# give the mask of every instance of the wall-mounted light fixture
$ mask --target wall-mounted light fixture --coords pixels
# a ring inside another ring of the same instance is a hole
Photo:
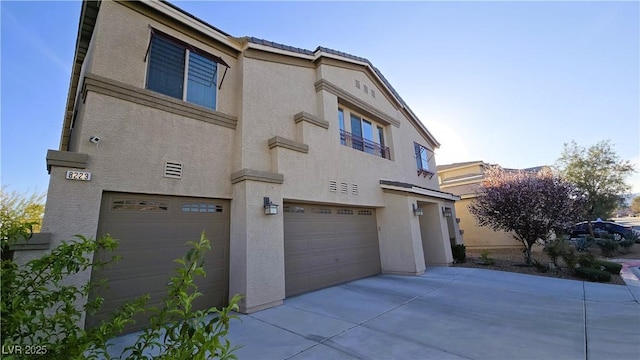
[[[450,217],[452,216],[452,212],[451,208],[446,207],[442,207],[442,212],[444,217]]]
[[[418,208],[415,204],[412,204],[413,212],[415,216],[422,216],[424,213],[422,208]]]
[[[274,204],[271,202],[269,197],[264,197],[264,211],[265,215],[273,215],[277,214],[278,210],[278,205]]]

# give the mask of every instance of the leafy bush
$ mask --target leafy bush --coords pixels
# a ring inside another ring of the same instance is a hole
[[[480,257],[480,262],[478,262],[482,265],[492,265],[496,262],[490,256],[490,251],[485,249],[486,250],[482,250]]]
[[[566,239],[562,238],[556,238],[546,244],[543,251],[547,254],[552,261],[555,266],[559,268],[558,259],[562,258],[567,266],[567,267],[572,268],[576,267],[577,260],[574,248],[571,245]]]
[[[453,258],[456,263],[464,263],[466,260],[466,248],[464,244],[458,244],[456,245],[452,245],[452,254]]]
[[[175,261],[181,266],[177,269],[177,274],[171,277],[168,288],[168,293],[164,300],[164,307],[160,309],[152,309],[151,326],[143,331],[134,344],[124,349],[122,355],[126,354],[137,359],[147,359],[150,352],[159,352],[162,359],[203,359],[218,358],[222,359],[237,358],[232,353],[237,347],[232,348],[230,342],[224,338],[228,333],[229,321],[238,317],[230,314],[231,311],[237,311],[240,296],[236,295],[231,300],[229,306],[218,309],[214,307],[204,310],[193,311],[193,301],[202,295],[194,282],[194,276],[206,276],[203,266],[203,252],[210,249],[210,244],[203,233],[199,242],[189,242],[193,247],[186,256]],[[208,315],[214,315],[207,320]]]
[[[111,318],[93,329],[83,330],[78,326],[83,312],[97,310],[103,299],[88,302],[84,307],[78,307],[77,302],[86,298],[92,283],[79,287],[67,283],[66,279],[93,266],[98,267],[105,263],[94,263],[88,255],[100,249],[113,250],[118,243],[108,235],[95,241],[78,235],[77,241],[69,243],[64,242],[49,253],[20,267],[12,259],[3,259],[0,270],[1,288],[1,317],[0,332],[3,349],[11,349],[15,346],[38,345],[42,351],[41,355],[15,354],[3,357],[7,359],[83,359],[112,358],[108,353],[108,340],[121,333],[126,325],[133,323],[132,316],[144,310],[148,295],[143,296],[131,303],[126,304],[113,314]],[[228,307],[198,311],[192,310],[192,300],[200,296],[192,277],[205,275],[202,265],[202,252],[209,248],[209,242],[203,235],[184,258],[177,260],[182,266],[174,276],[163,309],[149,309],[155,314],[152,318],[152,328],[144,333],[131,351],[136,358],[149,358],[142,353],[155,348],[161,357],[169,359],[204,359],[208,357],[233,358],[233,349],[224,337],[229,329],[230,311],[237,310],[237,296],[232,299]],[[7,227],[2,223],[2,246],[6,247],[30,234],[31,224],[16,222]],[[158,328],[163,328],[165,336],[162,340]],[[207,322],[203,318],[210,314],[215,315]]]
[[[536,268],[537,271],[542,273],[546,273],[550,268],[548,264],[543,264],[539,262],[535,259],[533,259],[533,264]]]
[[[585,237],[580,237],[573,239],[572,240],[572,244],[573,243],[577,251],[582,252],[586,251],[595,243],[595,239],[589,236]]]
[[[594,264],[596,260],[595,256],[591,254],[582,254],[578,259],[578,264],[582,267],[594,267]]]
[[[602,255],[606,257],[610,257],[614,255],[617,250],[619,246],[618,242],[610,238],[597,239],[596,244],[601,250]]]
[[[603,260],[596,259],[592,254],[584,254],[579,257],[578,262],[582,268],[590,268],[602,270],[607,272],[611,274],[619,274],[622,268],[622,265],[617,263]]]
[[[628,238],[630,239],[625,238],[620,241],[619,240],[619,245],[624,251],[625,252],[629,252],[631,247],[635,244],[636,240],[634,239]]]
[[[618,263],[602,260],[595,260],[593,263],[593,267],[598,268],[599,268],[610,273],[611,274],[619,274],[622,268],[622,265]]]
[[[575,271],[576,276],[586,279],[590,281],[603,282],[609,282],[611,279],[611,275],[609,272],[599,269],[592,268],[588,267],[577,267]]]
[[[20,267],[11,260],[3,260],[1,268],[1,311],[2,315],[1,326],[2,344],[5,349],[15,345],[36,344],[45,347],[47,358],[60,359],[80,357],[97,337],[114,337],[130,320],[133,314],[142,311],[144,304],[144,298],[137,301],[129,308],[121,310],[106,324],[101,335],[94,331],[82,331],[78,326],[83,309],[76,306],[76,302],[84,298],[88,292],[89,285],[81,287],[65,284],[64,279],[96,265],[85,255],[99,249],[113,250],[118,244],[110,237],[106,236],[94,241],[84,237],[78,237],[78,241],[70,243],[63,243],[49,253]],[[92,303],[85,306],[85,310],[96,304]]]

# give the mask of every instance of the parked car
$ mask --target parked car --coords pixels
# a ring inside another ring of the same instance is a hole
[[[615,240],[620,241],[626,238],[630,238],[633,232],[632,227],[623,225],[609,221],[592,221],[591,224],[595,236],[599,237],[603,234],[612,234]],[[573,225],[570,232],[571,237],[577,237],[581,235],[589,235],[589,226],[587,221]]]

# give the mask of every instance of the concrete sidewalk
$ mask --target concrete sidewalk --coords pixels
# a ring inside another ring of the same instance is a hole
[[[471,268],[432,267],[422,276],[379,275],[287,299],[283,306],[240,317],[241,321],[232,322],[229,340],[235,345],[244,345],[236,353],[239,359],[590,359],[640,360],[640,295],[635,287],[601,284]],[[132,337],[126,336],[117,339],[116,348],[122,348]]]

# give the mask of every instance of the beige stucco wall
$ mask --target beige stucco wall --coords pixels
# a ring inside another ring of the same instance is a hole
[[[429,179],[417,175],[413,141],[429,146],[428,142],[420,136],[413,126],[380,95],[371,103],[379,106],[402,123],[399,128],[391,125],[384,126],[387,144],[393,144],[391,149],[393,161],[340,145],[338,119],[338,97],[324,89],[316,93],[314,86],[313,69],[293,65],[272,63],[262,60],[244,58],[243,80],[246,93],[242,111],[242,132],[249,135],[244,141],[242,167],[265,169],[285,175],[284,198],[289,199],[328,202],[336,202],[367,206],[385,206],[379,184],[379,179],[389,179],[406,182],[429,188],[438,189],[437,178]],[[357,71],[323,66],[322,74],[329,76],[328,80],[351,85],[345,91],[360,97],[352,82],[354,78],[364,76]],[[308,154],[285,149],[267,151],[267,140],[274,136],[280,136],[309,145]],[[330,123],[328,129],[307,123],[296,124],[292,117],[302,110]],[[358,186],[358,195],[329,192],[329,181]],[[430,167],[435,173],[435,159],[431,158]],[[381,89],[375,88],[377,94],[382,93]]]
[[[222,51],[220,46],[213,40],[207,44],[186,35],[145,15],[139,11],[135,11],[120,3],[112,1],[102,1],[92,40],[93,56],[86,60],[84,66],[90,68],[89,72],[131,85],[140,88],[145,88],[147,63],[145,59],[148,50],[151,33],[151,26],[155,28],[223,59],[230,67],[226,75],[221,89],[218,93],[216,110],[235,115],[239,110],[236,96],[238,81],[238,66],[237,59]],[[220,83],[225,67],[218,65],[218,82]]]
[[[501,231],[495,231],[488,227],[479,226],[477,222],[469,210],[472,199],[463,199],[455,203],[455,207],[457,215],[460,219],[459,227],[464,231],[464,243],[466,247],[470,249],[477,248],[511,248],[522,247],[522,244],[516,240],[508,233]]]
[[[245,297],[240,302],[240,311],[247,313],[253,312],[281,304],[285,297],[284,260],[284,231],[282,210],[275,215],[264,215],[263,202],[263,197],[270,197],[271,201],[278,204],[282,204],[281,188],[280,184],[270,184],[262,182],[247,181],[234,184],[234,192],[231,207],[230,278],[230,295],[241,294]]]
[[[484,173],[483,170],[482,163],[477,164],[479,165],[468,166],[457,168],[449,169],[439,172],[438,176],[439,175],[443,181],[449,179],[464,176],[482,175]]]
[[[424,215],[419,217],[420,230],[422,237],[424,255],[425,261],[427,266],[448,265],[453,261],[449,236],[446,220],[442,215],[441,209],[444,204],[439,202],[434,203],[430,202],[428,203],[420,201],[417,205],[423,209]]]
[[[147,65],[144,60],[150,36],[150,25],[223,58],[231,67],[218,94],[218,111],[238,118],[236,130],[92,91],[77,102],[77,112],[70,150],[90,155],[86,171],[93,173],[90,183],[64,180],[65,167],[52,167],[43,231],[53,231],[53,245],[76,234],[96,236],[102,191],[111,191],[231,199],[230,294],[243,293],[242,311],[250,312],[279,304],[284,297],[284,237],[282,212],[273,217],[263,215],[262,198],[267,195],[280,206],[286,201],[303,201],[377,208],[382,268],[385,272],[419,274],[425,270],[425,255],[428,264],[449,264],[451,260],[447,223],[440,210],[444,202],[413,195],[384,192],[380,186],[380,179],[399,181],[438,190],[437,178],[418,177],[413,143],[417,142],[433,150],[432,145],[389,99],[364,70],[323,64],[318,68],[281,63],[242,56],[234,57],[216,47],[216,41],[204,42],[189,37],[121,4],[106,1],[102,4],[83,70],[84,75],[102,76],[144,90]],[[398,121],[399,125],[385,125],[385,141],[391,147],[392,161],[339,144],[338,97],[326,89],[316,91],[315,84],[319,76]],[[231,184],[230,175],[243,169],[258,170],[285,175],[283,184],[247,180]],[[309,147],[307,153],[281,147],[269,148],[268,140],[276,135]],[[183,163],[182,180],[163,177],[165,160]],[[293,116],[303,111],[328,124],[328,128],[304,121],[296,123]],[[412,215],[411,204],[430,202],[423,217]],[[330,181],[348,184],[347,194],[329,188]],[[74,280],[80,284],[89,280],[91,274],[87,271]],[[364,84],[377,93],[375,98],[363,92]],[[98,146],[88,141],[93,134],[102,138]],[[435,173],[435,160],[432,156],[428,167]],[[361,89],[355,88],[355,79],[361,81]]]
[[[423,255],[422,242],[419,225],[419,217],[413,215],[411,204],[415,204],[411,197],[401,194],[388,192],[384,193],[385,207],[376,210],[378,224],[381,265],[383,273],[406,274],[422,274],[425,269],[425,260]]]

